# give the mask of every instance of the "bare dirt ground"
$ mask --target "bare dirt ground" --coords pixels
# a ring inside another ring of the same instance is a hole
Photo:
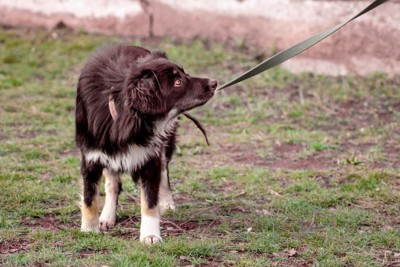
[[[85,7],[73,0],[48,3],[44,1],[12,1],[0,0],[0,24],[16,27],[44,27],[48,29],[59,27],[69,27],[76,30],[85,30],[92,33],[111,34],[119,34],[129,36],[172,36],[176,38],[190,39],[200,37],[223,42],[229,40],[251,44],[267,51],[283,49],[327,28],[343,21],[363,9],[371,1],[272,1],[264,2],[256,0],[236,1],[232,0],[218,1],[193,1],[177,2],[173,0],[147,1],[132,1],[118,0],[112,5],[106,0],[95,5],[89,1]],[[296,72],[310,71],[320,73],[335,75],[357,74],[364,75],[377,71],[392,74],[400,73],[400,50],[396,48],[400,42],[400,7],[399,1],[391,1],[356,20],[334,35],[303,54],[283,65],[290,70]],[[115,8],[121,5],[125,8]]]

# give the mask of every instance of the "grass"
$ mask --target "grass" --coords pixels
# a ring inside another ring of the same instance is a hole
[[[245,40],[224,44],[198,39],[188,42],[165,39],[135,39],[74,33],[67,30],[50,33],[38,30],[0,29],[0,203],[0,266],[32,266],[37,265],[68,266],[312,266],[394,266],[400,263],[400,239],[399,222],[400,198],[399,161],[400,77],[389,77],[380,73],[365,77],[352,76],[332,77],[308,73],[295,75],[277,67],[241,84],[225,90],[206,105],[191,112],[207,127],[212,147],[207,147],[199,131],[185,118],[181,122],[179,147],[171,165],[172,184],[179,210],[165,214],[161,224],[165,243],[146,247],[138,242],[140,219],[136,188],[127,176],[123,177],[123,191],[118,210],[118,223],[115,228],[102,234],[79,233],[80,215],[78,203],[80,190],[79,154],[74,145],[74,106],[75,86],[79,71],[90,53],[105,43],[121,42],[164,49],[171,59],[182,64],[187,72],[224,81],[258,62],[259,51],[246,46]]]

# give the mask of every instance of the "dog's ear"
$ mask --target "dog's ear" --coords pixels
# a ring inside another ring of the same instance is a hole
[[[127,96],[126,98],[128,107],[141,113],[149,115],[157,115],[165,113],[167,111],[166,102],[162,93],[159,81],[154,71],[149,69],[145,69],[136,74],[131,76],[127,81]]]

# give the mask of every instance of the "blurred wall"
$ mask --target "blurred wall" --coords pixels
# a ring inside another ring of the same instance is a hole
[[[272,48],[283,49],[324,29],[343,21],[361,10],[372,1],[276,0],[180,0],[54,0],[50,1],[40,0],[0,0],[0,24],[15,27],[44,27],[50,30],[61,25],[78,30],[82,29],[92,33],[119,34],[130,36],[171,36],[188,39],[196,37],[203,37],[222,42],[231,40],[256,46],[267,51]],[[338,75],[353,73],[363,75],[378,71],[394,74],[400,74],[400,51],[397,47],[400,42],[400,1],[391,1],[353,22],[331,37],[292,60],[283,65],[294,72],[309,71]]]

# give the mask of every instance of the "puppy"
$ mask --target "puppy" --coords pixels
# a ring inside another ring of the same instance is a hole
[[[170,61],[163,52],[152,52],[140,47],[116,45],[103,48],[93,55],[84,67],[78,81],[76,103],[76,134],[75,141],[81,152],[81,173],[83,177],[83,198],[81,210],[82,215],[81,230],[97,232],[114,226],[116,219],[116,209],[121,187],[120,175],[125,172],[131,175],[134,182],[140,184],[141,212],[140,241],[144,243],[159,243],[162,239],[160,233],[160,214],[163,210],[175,208],[169,183],[168,168],[175,146],[179,115],[187,111],[204,104],[213,96],[217,86],[217,81],[203,78],[193,77],[185,73],[182,67]],[[99,219],[99,184],[102,173],[105,177],[105,204]]]

